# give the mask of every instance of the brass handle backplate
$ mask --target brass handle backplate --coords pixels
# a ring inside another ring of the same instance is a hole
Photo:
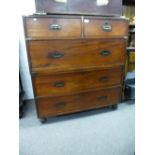
[[[54,31],[58,31],[62,29],[62,25],[56,24],[50,24],[49,27],[49,29]]]

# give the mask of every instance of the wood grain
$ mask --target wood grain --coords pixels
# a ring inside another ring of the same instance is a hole
[[[121,85],[122,77],[122,68],[120,67],[116,67],[118,68],[106,69],[98,71],[81,72],[77,73],[60,74],[56,75],[51,75],[37,76],[33,77],[33,79],[36,91],[36,95],[39,96],[58,96],[68,94],[76,93],[90,90],[100,88],[105,88],[109,86],[117,85]]]
[[[116,104],[120,102],[121,98],[121,88],[119,87],[115,87],[107,89],[106,89],[93,92],[80,93],[75,95],[64,96],[60,97],[42,98],[38,99],[37,100],[38,117],[46,117],[59,115],[63,114],[70,113],[87,110],[91,109],[104,107],[110,105]]]
[[[36,18],[25,18],[26,28],[27,33],[26,36],[32,38],[46,38],[50,37],[52,40],[52,38],[56,39],[61,38],[80,38],[81,36],[81,18],[79,17],[72,18],[72,17],[61,16],[57,17],[58,16],[53,16],[53,18],[46,18],[42,17]],[[55,26],[55,24],[61,26],[61,29],[59,30],[54,30],[49,27],[54,24]]]
[[[128,36],[128,21],[123,19],[117,20],[119,19],[108,19],[102,18],[84,17],[84,37],[87,38],[120,38],[126,36]],[[104,24],[105,26],[106,24],[111,26],[111,31],[105,31],[103,28]]]
[[[122,95],[122,87],[124,75],[124,67],[126,56],[126,45],[128,33],[128,20],[118,17],[88,16],[82,15],[63,15],[53,14],[51,15],[34,15],[23,17],[28,58],[29,60],[29,66],[32,77],[33,87],[36,103],[37,113],[39,118],[54,116],[71,113],[117,104],[121,101]],[[95,6],[96,0],[90,0],[88,4],[88,0],[83,1],[81,0],[68,0],[66,5],[59,5],[50,0],[36,0],[37,10],[42,11],[42,7],[45,7],[45,11],[52,9],[52,11],[59,10],[62,14],[63,12],[70,13],[73,11],[78,14],[80,11],[85,10],[85,13],[94,13],[103,14],[105,13],[118,15],[119,11],[117,10],[120,6],[120,0],[111,0],[108,6],[104,7]]]
[[[110,66],[124,64],[125,58],[126,52],[125,54],[126,41],[123,39],[111,39],[113,40],[105,39],[95,40],[91,39],[93,40],[62,40],[40,41],[30,41],[28,45],[29,49],[31,65],[32,65],[32,71],[37,72],[56,72],[69,71],[82,70],[90,68],[96,68],[94,69]],[[49,57],[49,54],[52,54],[55,53],[63,54],[63,57],[59,58],[55,58]],[[109,51],[110,53],[109,55],[105,56],[101,55],[103,51]]]

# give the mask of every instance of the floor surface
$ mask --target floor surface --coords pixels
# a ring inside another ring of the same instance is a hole
[[[102,108],[102,109],[85,112],[78,113],[70,115],[56,117],[48,119],[48,120],[45,124],[41,124],[36,115],[35,107],[33,102],[28,103],[25,108],[25,115],[19,122],[19,127],[20,131],[19,135],[20,145],[19,143],[20,151],[19,155],[134,155],[135,148],[134,129],[134,108],[135,106],[134,101],[120,103],[117,110],[112,110],[108,108]]]

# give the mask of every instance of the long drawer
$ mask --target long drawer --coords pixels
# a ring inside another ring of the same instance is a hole
[[[58,115],[75,112],[82,111],[90,109],[98,108],[103,107],[109,105],[117,104],[121,99],[121,88],[119,87],[114,87],[112,88],[106,89],[93,92],[81,93],[74,95],[64,96],[60,97],[44,98],[37,99],[37,106],[38,116],[41,117],[46,117],[51,116]]]
[[[29,41],[28,44],[30,59],[31,63],[32,71],[45,72],[53,72],[70,71],[94,68],[94,69],[116,65],[124,64],[125,58],[125,53],[126,41],[123,39],[105,39],[97,40],[91,39],[89,40],[63,40],[41,41]]]
[[[74,17],[74,18],[66,16],[59,16],[61,17],[55,16],[57,17],[53,16],[49,18],[43,17],[33,17],[25,18],[26,38],[27,37],[37,39],[41,39],[48,38],[53,39],[72,38],[80,38],[81,36],[81,18],[79,17]]]
[[[121,85],[123,71],[121,67],[119,67],[115,68],[107,69],[96,71],[81,72],[54,75],[49,75],[37,76],[33,77],[34,85],[36,91],[35,91],[37,96],[58,96],[66,94],[75,93],[83,91],[87,91],[92,89],[103,88],[108,87],[106,86]]]
[[[101,18],[85,17],[84,20],[84,37],[87,38],[120,38],[126,36],[128,36],[128,21],[123,19],[119,19]]]

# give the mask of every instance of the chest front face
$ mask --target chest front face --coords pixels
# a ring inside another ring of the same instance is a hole
[[[26,39],[30,70],[32,74],[33,87],[35,95],[38,117],[46,117],[81,111],[108,106],[115,105],[121,101],[121,94],[124,72],[126,42],[126,38],[128,34],[128,21],[122,18],[90,16],[72,15],[46,15],[44,16],[30,16],[24,18]]]

